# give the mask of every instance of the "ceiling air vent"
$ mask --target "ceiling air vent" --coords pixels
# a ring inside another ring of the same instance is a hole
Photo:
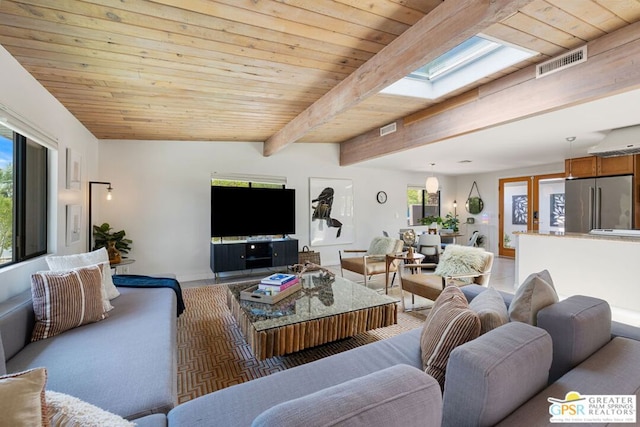
[[[380,135],[381,137],[396,132],[397,129],[396,122],[394,122],[392,123],[387,125],[380,128]]]
[[[552,59],[536,65],[536,79],[565,69],[586,61],[587,59],[587,47],[586,45],[582,47],[574,50]]]

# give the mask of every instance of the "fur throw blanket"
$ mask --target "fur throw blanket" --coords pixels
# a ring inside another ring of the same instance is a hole
[[[457,245],[447,245],[443,253],[435,270],[435,275],[448,276],[466,274],[481,273],[485,265],[485,250],[481,248]]]

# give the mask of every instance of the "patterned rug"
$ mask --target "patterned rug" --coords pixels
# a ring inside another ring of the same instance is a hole
[[[180,403],[217,390],[264,376],[366,344],[387,338],[421,326],[424,322],[426,311],[404,313],[398,311],[398,324],[366,332],[357,336],[285,356],[260,361],[255,359],[226,303],[226,285],[213,285],[183,289],[186,311],[178,318],[178,397]]]

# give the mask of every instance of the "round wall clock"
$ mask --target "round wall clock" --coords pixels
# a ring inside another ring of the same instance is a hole
[[[386,192],[382,191],[379,191],[376,196],[377,202],[381,204],[382,204],[386,203],[387,199],[387,195]]]

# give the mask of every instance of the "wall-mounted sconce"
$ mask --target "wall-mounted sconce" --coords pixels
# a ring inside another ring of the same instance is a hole
[[[577,137],[573,136],[571,137],[567,137],[566,139],[569,143],[569,174],[566,178],[570,180],[573,179],[572,172],[572,145],[576,138]]]

